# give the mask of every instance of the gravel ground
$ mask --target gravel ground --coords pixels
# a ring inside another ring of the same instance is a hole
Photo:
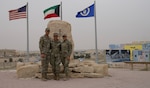
[[[71,79],[67,81],[59,80],[60,81],[53,80],[49,80],[45,82],[44,82],[39,79],[33,78],[23,79],[19,79],[17,78],[15,70],[0,71],[0,88],[150,88],[150,71],[143,71],[135,70],[131,71],[130,69],[123,69],[109,68],[109,73],[110,77],[98,78],[71,78]]]

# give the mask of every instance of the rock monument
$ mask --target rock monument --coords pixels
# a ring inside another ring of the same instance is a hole
[[[69,40],[72,42],[73,48],[71,59],[69,66],[70,76],[72,78],[81,78],[85,77],[90,78],[100,78],[108,75],[108,65],[104,63],[105,64],[99,64],[95,63],[95,61],[90,60],[86,60],[82,61],[73,59],[74,44],[71,31],[71,25],[67,22],[59,20],[53,20],[48,23],[47,27],[51,29],[49,30],[51,31],[49,36],[52,38],[53,38],[53,33],[59,33],[59,39],[62,40],[62,36],[63,34],[67,34]],[[32,77],[41,78],[41,62],[39,61],[40,62],[30,63],[32,62],[24,63],[17,63],[17,77],[20,78],[30,78]],[[52,78],[53,75],[51,65],[49,64],[48,72],[49,74],[48,73],[49,78]],[[63,72],[63,67],[61,63],[60,67],[61,65],[61,72]],[[61,77],[64,77],[63,73],[62,75],[61,73]]]
[[[73,58],[74,44],[71,31],[71,24],[70,24],[67,22],[59,20],[53,20],[49,22],[47,26],[50,30],[50,35],[49,35],[52,39],[53,37],[53,33],[58,33],[59,34],[59,38],[62,42],[62,38],[63,34],[67,34],[68,37],[67,37],[69,41],[71,41],[73,49],[72,50],[71,59],[73,59]]]

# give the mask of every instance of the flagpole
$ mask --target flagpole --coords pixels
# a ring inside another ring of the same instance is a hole
[[[28,12],[28,1],[27,4],[27,8],[26,6],[27,12],[27,61],[29,61],[29,20],[28,15],[29,17]]]
[[[61,8],[61,21],[62,19],[62,0],[60,4]]]
[[[98,54],[97,41],[97,29],[96,16],[96,1],[94,1],[94,12],[95,24],[95,46],[96,56],[96,60],[95,58],[97,64],[98,62]]]

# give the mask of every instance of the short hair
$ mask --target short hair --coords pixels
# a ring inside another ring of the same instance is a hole
[[[65,34],[61,37],[67,37],[67,34]]]
[[[45,31],[50,31],[50,29],[48,28],[46,28]]]
[[[54,33],[53,36],[58,36],[58,33]]]

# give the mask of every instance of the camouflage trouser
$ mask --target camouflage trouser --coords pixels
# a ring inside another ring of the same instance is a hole
[[[68,58],[62,55],[61,57],[61,61],[64,67],[64,72],[66,75],[67,77],[68,75],[69,69],[68,64],[69,66],[69,60],[67,59]]]
[[[50,61],[51,67],[52,65],[52,70],[55,75],[60,73],[60,64],[61,62],[60,55],[51,55]]]
[[[50,56],[48,55],[47,54],[45,58],[41,58],[41,70],[42,76],[43,78],[47,78],[48,67]]]

